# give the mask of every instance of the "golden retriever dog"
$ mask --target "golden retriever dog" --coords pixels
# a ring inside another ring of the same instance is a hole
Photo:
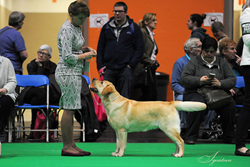
[[[206,104],[198,102],[183,102],[179,101],[165,102],[161,101],[143,102],[139,102],[134,100],[130,100],[120,95],[116,90],[114,86],[111,82],[105,81],[100,81],[94,78],[92,82],[95,88],[90,88],[92,92],[96,93],[101,99],[105,109],[109,123],[116,132],[116,150],[110,155],[114,156],[119,157],[123,156],[126,148],[127,142],[127,132],[134,132],[145,131],[155,129],[160,129],[174,142],[176,146],[176,151],[170,155],[177,157],[182,157],[184,153],[184,143],[180,135],[180,119],[177,110],[182,110],[191,112],[196,111],[204,110],[206,108]]]

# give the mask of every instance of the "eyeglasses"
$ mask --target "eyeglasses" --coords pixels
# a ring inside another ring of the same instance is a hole
[[[44,52],[38,51],[37,50],[37,54],[39,54],[43,56],[48,56],[50,55]]]
[[[151,21],[154,22],[158,20],[154,19]]]
[[[115,14],[118,13],[119,14],[126,11],[121,10],[113,10],[114,15]]]

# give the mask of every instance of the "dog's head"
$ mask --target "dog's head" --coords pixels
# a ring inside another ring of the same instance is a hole
[[[92,81],[93,84],[95,88],[91,87],[90,90],[98,95],[99,97],[104,96],[111,93],[115,92],[116,90],[114,86],[111,82],[107,81],[104,80],[104,81],[97,80],[95,77]]]

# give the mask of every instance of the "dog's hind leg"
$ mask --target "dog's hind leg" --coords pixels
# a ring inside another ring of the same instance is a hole
[[[124,129],[119,129],[116,134],[117,136],[116,135],[117,139],[117,149],[115,153],[114,151],[111,155],[113,156],[120,157],[124,155],[124,152],[126,148],[127,142],[127,131]]]
[[[184,153],[184,143],[177,129],[171,128],[172,129],[165,128],[161,128],[162,132],[163,130],[165,134],[173,141],[176,146],[176,150],[174,154],[173,152],[171,155],[177,157],[182,157]]]

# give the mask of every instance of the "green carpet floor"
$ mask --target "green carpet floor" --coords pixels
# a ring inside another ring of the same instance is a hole
[[[77,146],[87,151],[91,151],[92,155],[87,157],[65,157],[61,156],[62,143],[2,143],[2,155],[0,158],[0,167],[187,167],[207,167],[211,166],[218,167],[216,166],[225,167],[246,167],[250,166],[250,157],[242,157],[234,155],[235,145],[225,144],[205,144],[185,145],[185,152],[184,157],[180,158],[171,157],[171,153],[175,151],[175,145],[172,143],[128,143],[124,157],[112,157],[111,154],[115,149],[116,145],[115,143],[77,143]],[[247,144],[248,148],[250,148],[250,144]]]

